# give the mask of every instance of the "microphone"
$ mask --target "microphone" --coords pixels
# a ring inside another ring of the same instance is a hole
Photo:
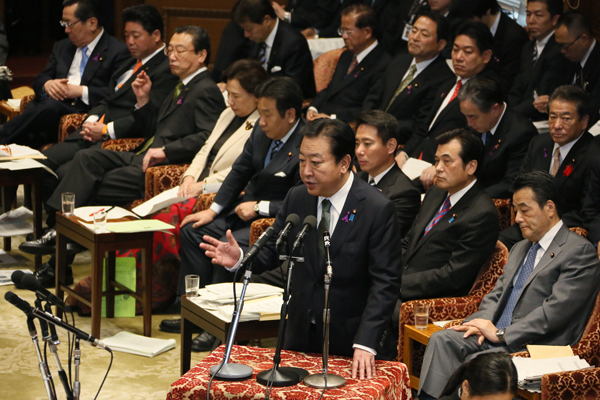
[[[52,314],[42,310],[34,308],[27,302],[14,293],[9,291],[4,296],[6,300],[24,312],[28,316],[32,315],[64,329],[72,333],[80,339],[89,342],[94,346],[103,348],[110,351],[110,348],[102,343],[97,339],[90,335],[64,322]]]
[[[70,307],[66,305],[63,301],[43,287],[39,281],[34,275],[30,274],[25,274],[21,280],[21,286],[29,290],[34,292],[45,300],[59,307],[67,312],[71,311]]]
[[[20,270],[16,270],[12,273],[11,278],[12,282],[16,285],[20,285],[23,277],[23,276],[27,274]]]
[[[269,227],[249,249],[244,256],[240,265],[245,265],[256,257],[259,252],[273,235],[274,235],[275,231],[273,227]]]
[[[300,246],[304,237],[310,229],[314,229],[317,225],[317,220],[315,216],[310,215],[304,218],[302,230],[299,232],[293,245],[293,251],[298,247]]]
[[[284,228],[280,233],[276,243],[276,248],[278,248],[279,250],[280,245],[286,240],[289,233],[291,229],[292,229],[300,223],[300,219],[298,215],[294,213],[293,213],[289,215],[288,216],[286,220],[286,224]]]
[[[324,243],[324,247],[326,259],[327,275],[331,276],[332,274],[332,270],[330,254],[330,244],[331,246],[330,238],[330,234],[328,231],[324,231],[323,236]]]

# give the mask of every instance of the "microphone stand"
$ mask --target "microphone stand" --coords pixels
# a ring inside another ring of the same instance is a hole
[[[330,244],[330,239],[328,231],[324,232],[324,244],[326,256],[326,273],[324,277],[325,299],[325,306],[323,312],[323,369],[321,374],[313,374],[308,376],[303,379],[303,383],[310,387],[322,389],[343,387],[346,383],[346,379],[336,374],[328,373],[329,338],[330,325],[329,290],[333,274],[332,265],[329,252]]]
[[[81,388],[79,378],[80,362],[81,354],[80,345],[80,341],[79,337],[75,337],[74,361],[75,370],[74,374],[73,389],[73,400],[79,400],[80,396]]]
[[[34,316],[28,313],[27,318],[27,323],[30,335],[35,348],[38,360],[38,364],[47,394],[49,400],[56,400],[56,396],[52,388],[52,378],[49,371],[47,366],[43,359],[40,349],[39,344],[37,333],[34,322]]]

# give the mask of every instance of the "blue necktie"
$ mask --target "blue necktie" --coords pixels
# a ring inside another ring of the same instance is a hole
[[[266,157],[264,166],[266,167],[283,145],[283,141],[279,140],[274,140]]]
[[[540,247],[539,243],[534,243],[528,251],[524,265],[522,266],[515,284],[502,314],[496,324],[496,328],[503,329],[511,325],[513,312],[517,302],[517,300],[526,282],[534,268],[537,252]]]
[[[80,65],[80,77],[82,77],[86,65],[88,61],[89,56],[87,54],[88,46],[84,46],[82,49],[82,57]]]

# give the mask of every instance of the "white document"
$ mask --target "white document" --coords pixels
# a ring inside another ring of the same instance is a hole
[[[14,210],[12,210],[0,215],[0,237],[10,237],[18,235],[25,235],[33,232],[33,227],[30,221],[33,215],[33,212],[23,206],[22,206]]]
[[[512,360],[518,372],[518,380],[522,381],[526,379],[534,379],[541,378],[542,375],[552,373],[566,371],[571,371],[590,367],[586,360],[583,360],[576,356],[566,357],[535,360],[529,358],[513,357]]]
[[[431,322],[435,325],[439,327],[444,328],[445,325],[450,322],[455,321],[453,320],[447,320],[443,321],[439,321]]]
[[[405,175],[412,180],[420,177],[422,172],[429,167],[433,165],[425,161],[413,158],[409,158],[405,163],[402,168]]]
[[[6,169],[15,171],[18,170],[22,170],[40,168],[44,169],[56,177],[58,177],[53,170],[43,164],[42,164],[34,159],[30,158],[21,159],[17,160],[8,160],[4,161],[0,155],[0,169]]]
[[[8,144],[10,145],[0,146],[0,160],[20,159],[25,158],[31,158],[46,159],[46,157],[39,151],[26,146],[14,144]]]
[[[114,336],[102,340],[101,342],[113,350],[127,353],[149,357],[154,357],[154,356],[175,348],[176,344],[175,339],[162,339],[152,338],[123,331]]]
[[[593,136],[598,136],[600,133],[600,121],[599,121],[588,130]]]
[[[13,283],[11,279],[12,274],[17,270],[0,270],[0,286],[10,285],[14,284]],[[29,270],[19,270],[24,273],[29,274],[33,273]],[[0,254],[5,255],[7,254],[4,251],[0,250]],[[0,261],[2,258],[2,256],[0,256]],[[13,259],[15,262],[17,261]],[[13,257],[8,256],[11,258]]]
[[[282,302],[282,296],[272,296],[263,299],[250,301],[246,301],[243,306],[242,313],[240,317],[240,321],[260,320],[262,316],[279,316],[280,314]],[[221,317],[231,321],[234,309],[234,305],[219,306],[218,311]],[[277,317],[268,319],[278,319]]]
[[[163,192],[149,200],[140,205],[132,210],[134,213],[142,217],[145,217],[173,204],[187,200],[187,197],[178,196],[177,193],[179,189],[179,185],[173,188]]]
[[[207,293],[201,297],[207,301],[212,301],[221,302],[224,304],[229,303],[233,303],[233,283],[221,283],[206,286]],[[247,300],[283,294],[283,289],[266,284],[256,283],[249,283],[246,292],[245,297]],[[236,283],[236,296],[240,296],[243,287],[243,283]]]
[[[7,102],[10,107],[14,110],[20,110],[21,100],[22,99],[8,99]]]
[[[321,55],[327,52],[332,50],[339,49],[345,46],[344,40],[341,38],[321,38],[317,39],[311,39],[307,40],[313,61]]]
[[[83,207],[79,207],[74,209],[74,215],[86,222],[93,224],[93,214],[101,210],[109,210],[107,216],[107,222],[110,222],[110,220],[116,220],[128,217],[138,218],[135,214],[125,209],[120,207],[104,206],[87,206]]]
[[[542,120],[544,121],[539,121],[533,122],[534,125],[538,131],[539,134],[548,133],[549,131],[549,124],[548,120]]]

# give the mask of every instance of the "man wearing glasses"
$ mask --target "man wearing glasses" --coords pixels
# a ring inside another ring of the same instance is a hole
[[[96,3],[90,0],[65,0],[61,23],[69,37],[54,44],[50,59],[44,70],[34,79],[33,86],[37,97],[27,107],[22,115],[12,119],[0,127],[0,142],[4,144],[13,143],[25,144],[31,147],[38,147],[46,143],[56,142],[59,119],[66,114],[87,112],[107,95],[111,76],[127,57],[128,53],[124,44],[106,33],[102,27],[100,11]]]

